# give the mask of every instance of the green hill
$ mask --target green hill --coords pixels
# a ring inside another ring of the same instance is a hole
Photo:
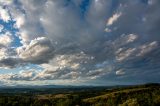
[[[110,92],[103,95],[98,96],[85,99],[83,99],[83,101],[86,105],[91,106],[160,106],[160,85],[156,84],[148,84],[146,85],[136,86],[124,88],[111,90]]]
[[[130,86],[125,86],[107,87],[103,87],[77,88],[72,89],[70,88],[65,88],[47,89],[43,89],[43,91],[38,89],[38,91],[34,90],[30,89],[31,92],[26,93],[24,88],[20,90],[22,90],[20,93],[15,91],[19,90],[19,89],[15,90],[13,93],[9,92],[10,93],[4,93],[9,91],[7,90],[2,90],[6,92],[0,93],[0,106],[160,106],[160,85],[158,84],[144,84],[146,85]],[[61,93],[57,92],[58,93],[52,93],[52,91],[61,91]],[[22,93],[23,90],[24,90],[24,93]],[[36,91],[36,93],[32,92]]]

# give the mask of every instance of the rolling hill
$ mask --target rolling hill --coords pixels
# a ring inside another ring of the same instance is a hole
[[[79,87],[65,88],[34,88],[27,89],[15,88],[3,90],[0,90],[4,92],[0,92],[0,106],[160,106],[160,84],[143,84],[145,85],[129,86],[124,86],[104,87],[83,87],[77,88]]]

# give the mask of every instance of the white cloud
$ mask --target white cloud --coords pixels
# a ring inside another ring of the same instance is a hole
[[[123,14],[121,13],[115,13],[113,16],[108,19],[107,26],[110,26],[111,25],[118,20],[118,18]]]
[[[72,70],[72,72],[65,74],[61,76],[60,75],[60,79],[79,79],[77,78],[81,75],[80,74],[79,72],[73,72]]]
[[[123,69],[120,69],[116,71],[116,75],[124,75],[125,73]]]
[[[20,28],[24,25],[25,21],[25,18],[24,17],[26,16],[22,15],[21,16],[19,15],[13,19],[16,21],[15,24],[15,28]]]
[[[49,61],[47,60],[53,57],[54,48],[52,44],[49,39],[48,39],[44,37],[39,37],[39,38],[32,40],[29,45],[27,45],[17,48],[17,52],[20,58],[24,60],[24,61],[28,61],[29,63],[29,61],[35,63],[33,62],[37,63],[41,63],[41,62],[43,63],[45,61]]]
[[[10,21],[11,19],[10,14],[9,16],[8,10],[4,9],[0,6],[0,19],[1,19],[6,22]]]
[[[139,54],[138,52],[137,56],[142,56],[148,53],[150,53],[150,52],[158,47],[158,42],[156,41],[154,41],[148,44],[143,45],[139,47]]]
[[[13,1],[14,0],[0,0],[0,4],[7,5],[11,4]]]
[[[29,69],[31,70],[25,70],[18,72],[20,73],[15,74],[11,73],[7,74],[0,74],[0,79],[6,80],[7,82],[7,80],[10,81],[29,81],[33,80],[35,76],[37,73],[37,71],[35,70]]]
[[[0,59],[4,58],[5,56],[6,58],[7,53],[6,55],[7,50],[4,48],[0,48]]]
[[[128,57],[130,57],[136,50],[136,48],[129,48],[129,49],[121,51],[120,53],[118,49],[117,53],[119,54],[116,54],[116,60],[120,62],[124,60],[128,59]]]
[[[116,39],[113,43],[113,44],[116,48],[116,49],[122,46],[126,46],[130,43],[134,43],[138,38],[138,35],[134,34],[127,34],[129,35],[122,34],[121,36]]]
[[[104,31],[107,32],[111,32],[111,29],[107,28],[106,27]]]
[[[126,42],[129,43],[133,42],[139,37],[137,35],[133,34],[129,34],[126,38]]]
[[[90,70],[87,74],[88,78],[93,79],[95,79],[104,75],[109,72],[107,72],[107,71],[102,68],[95,70]]]
[[[12,42],[13,41],[12,34],[9,32],[7,32],[3,34],[0,34],[0,45],[3,46],[9,46]]]
[[[48,64],[44,64],[40,65],[44,68],[44,71],[43,71],[38,74],[36,79],[57,79],[55,78],[59,79],[60,77],[60,79],[65,77],[66,78],[71,78],[69,79],[75,78],[74,75],[76,73],[78,79],[78,76],[81,76],[81,72],[83,67],[82,66],[81,68],[82,64],[87,64],[87,62],[91,60],[91,57],[86,55],[87,54],[81,53],[76,53],[78,54],[66,55],[59,55],[55,56],[52,60],[50,60]]]

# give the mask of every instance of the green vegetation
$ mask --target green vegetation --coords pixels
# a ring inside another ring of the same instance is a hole
[[[85,99],[83,101],[86,105],[91,106],[160,106],[160,86],[158,85],[151,84],[151,85],[136,86],[128,88],[125,88],[113,90],[109,93],[107,93],[104,95],[102,95]]]
[[[46,90],[46,94],[44,89],[42,94],[42,92],[38,93],[39,92],[33,93],[16,93],[18,92],[10,93],[0,93],[0,106],[160,106],[160,85],[156,84],[146,84],[148,85],[143,85],[128,87],[123,87],[115,88],[110,90],[106,88],[101,89],[97,88],[83,88],[80,90],[74,89],[70,90],[60,89],[62,90],[60,91],[65,90],[65,92],[59,93],[48,93],[48,89]],[[57,90],[58,92],[58,87]]]

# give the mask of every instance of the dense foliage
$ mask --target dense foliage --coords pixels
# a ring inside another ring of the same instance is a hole
[[[70,91],[59,93],[54,93],[49,94],[47,89],[47,93],[45,95],[45,91],[40,93],[15,93],[17,92],[11,93],[5,93],[5,92],[0,94],[0,106],[160,106],[160,85],[156,84],[148,84],[150,85],[146,85],[127,87],[122,87],[114,89],[106,89],[108,88],[102,89],[92,88],[84,90],[74,90],[73,89]]]

